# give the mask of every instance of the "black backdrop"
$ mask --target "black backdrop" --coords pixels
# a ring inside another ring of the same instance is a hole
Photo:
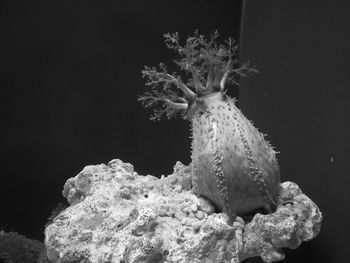
[[[171,63],[174,54],[164,47],[162,33],[178,31],[183,37],[191,34],[196,28],[206,34],[218,29],[223,36],[239,37],[241,1],[222,1],[218,3],[203,1],[83,1],[6,0],[1,3],[0,25],[2,113],[1,138],[2,154],[0,227],[18,232],[32,238],[43,239],[43,227],[51,210],[62,198],[61,193],[64,182],[70,177],[75,176],[85,165],[105,163],[114,158],[133,163],[139,174],[171,174],[173,164],[178,160],[189,164],[190,136],[188,123],[180,119],[152,123],[148,121],[149,112],[136,102],[137,96],[144,91],[144,82],[140,72],[144,65],[154,65],[161,61]],[[243,34],[243,59],[249,59],[261,70],[259,75],[243,80],[240,91],[240,105],[244,112],[268,137],[280,152],[279,158],[283,181],[290,180],[299,184],[304,192],[319,205],[326,217],[319,239],[303,244],[298,250],[289,252],[285,262],[344,262],[350,231],[345,222],[349,216],[347,164],[350,160],[346,151],[349,147],[349,109],[347,102],[349,94],[349,3],[339,0],[326,4],[315,2],[270,1],[247,1]],[[236,91],[231,89],[230,94],[236,96]]]
[[[350,234],[349,220],[350,214],[349,174],[350,153],[350,103],[350,1],[269,1],[247,1],[242,44],[243,48],[243,58],[250,58],[260,70],[260,74],[252,78],[242,79],[240,93],[240,106],[243,111],[267,136],[280,153],[278,157],[283,181],[294,181],[320,208],[324,216],[324,220],[320,235],[315,240],[304,243],[296,250],[289,253],[286,262],[324,262],[341,263],[349,262]]]
[[[240,23],[241,1],[223,0],[219,6],[205,1],[115,1],[82,1],[62,0],[56,1],[34,0],[8,0],[1,3],[0,31],[1,60],[2,122],[1,129],[4,134],[1,138],[2,153],[0,227],[18,232],[32,238],[43,239],[43,232],[46,219],[58,202],[64,201],[61,192],[67,179],[76,175],[85,165],[105,163],[115,158],[132,163],[139,174],[152,174],[157,176],[170,174],[176,161],[190,163],[190,139],[189,124],[180,118],[153,123],[148,120],[151,112],[144,109],[137,101],[137,97],[146,90],[141,72],[145,65],[156,65],[162,61],[170,65],[175,57],[174,53],[166,48],[163,41],[163,33],[178,31],[184,39],[198,29],[205,35],[217,30],[226,38],[230,36],[237,38]]]

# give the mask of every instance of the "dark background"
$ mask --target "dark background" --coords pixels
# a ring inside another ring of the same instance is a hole
[[[246,1],[246,7],[242,47],[242,59],[251,59],[260,70],[260,74],[252,78],[242,79],[240,91],[240,105],[243,112],[254,121],[256,127],[267,134],[271,142],[281,152],[278,156],[281,171],[282,181],[294,181],[319,207],[323,213],[324,219],[320,235],[313,241],[304,243],[300,248],[289,253],[286,262],[328,262],[341,263],[349,262],[350,240],[349,220],[350,216],[349,172],[350,156],[350,65],[350,1],[270,1]]]
[[[105,163],[115,158],[132,163],[139,174],[166,175],[172,173],[173,166],[178,159],[187,165],[190,161],[190,138],[189,123],[180,118],[153,123],[148,119],[152,111],[146,110],[136,99],[147,90],[141,72],[145,65],[157,65],[162,61],[172,66],[172,60],[176,58],[175,53],[165,47],[163,33],[178,31],[184,40],[198,28],[203,35],[213,33],[217,28],[225,39],[231,36],[237,38],[240,25],[241,1],[223,1],[222,6],[203,1],[86,1],[7,0],[2,2],[0,23],[1,41],[1,54],[2,126],[1,144],[3,153],[1,179],[1,209],[0,224],[32,238],[43,239],[44,225],[53,208],[64,199],[61,194],[65,181],[80,172],[85,165]]]
[[[163,45],[162,33],[178,31],[184,39],[197,28],[206,35],[217,29],[225,39],[230,35],[238,40],[241,18],[241,1],[233,1],[137,1],[33,1],[1,1],[0,19],[1,75],[0,81],[2,114],[1,130],[2,168],[0,180],[1,192],[0,227],[18,232],[28,237],[43,240],[44,225],[53,207],[64,200],[61,193],[65,180],[74,176],[86,165],[104,163],[114,158],[133,163],[138,174],[169,175],[176,161],[190,162],[189,124],[180,118],[153,123],[147,120],[150,112],[138,104],[137,97],[145,91],[141,71],[144,65],[155,65],[161,61],[169,63],[176,56]],[[240,89],[239,104],[243,111],[270,140],[280,153],[279,160],[283,181],[292,180],[320,207],[325,219],[318,239],[302,244],[297,250],[289,251],[285,262],[346,262],[350,230],[346,223],[349,216],[349,173],[347,167],[350,159],[347,151],[350,147],[350,109],[348,102],[350,95],[350,31],[350,4],[346,1],[278,1],[247,1],[244,14],[243,35],[241,43],[243,61],[248,59],[260,69],[260,74],[243,80]],[[231,88],[230,95],[237,96],[237,92]]]

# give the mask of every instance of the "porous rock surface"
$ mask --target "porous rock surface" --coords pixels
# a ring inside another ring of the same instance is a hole
[[[225,213],[214,213],[214,207],[204,199],[198,198],[191,193],[191,184],[190,167],[184,166],[179,162],[175,165],[173,174],[159,179],[151,175],[143,176],[137,174],[131,164],[115,159],[105,165],[87,166],[75,177],[68,180],[64,187],[63,194],[71,205],[59,214],[45,230],[45,242],[48,259],[53,262],[130,263],[139,263],[174,262],[183,263],[240,262],[247,258],[259,256],[266,262],[274,262],[284,258],[281,247],[296,248],[302,242],[314,238],[320,230],[322,215],[318,208],[299,188],[295,183],[286,182],[281,185],[277,211],[269,215],[256,214],[250,223],[245,223],[239,216],[231,226],[228,217]]]

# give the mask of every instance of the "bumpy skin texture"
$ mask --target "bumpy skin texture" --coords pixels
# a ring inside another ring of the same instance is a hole
[[[193,140],[192,145],[193,181],[195,194],[205,196],[215,204],[219,210],[225,212],[233,219],[237,215],[243,215],[261,208],[265,209],[269,212],[275,208],[275,198],[279,191],[280,175],[274,149],[265,141],[264,137],[241,112],[235,105],[234,100],[223,93],[219,92],[197,98],[188,111],[188,117],[192,123]]]
[[[209,39],[195,31],[194,36],[188,38],[185,43],[181,44],[177,33],[164,35],[167,47],[176,51],[180,57],[175,62],[186,75],[182,76],[175,73],[169,74],[165,64],[160,63],[159,70],[155,67],[146,67],[142,72],[144,77],[148,79],[146,85],[152,89],[139,98],[145,107],[154,107],[154,113],[151,120],[159,120],[163,114],[169,118],[179,112],[186,113],[186,117],[192,123],[193,135],[192,152],[194,193],[209,198],[216,206],[218,211],[227,213],[233,222],[236,215],[252,216],[255,210],[263,209],[268,213],[276,209],[275,199],[279,189],[279,170],[274,151],[270,145],[264,140],[264,136],[247,120],[234,104],[234,100],[226,96],[226,84],[238,85],[238,76],[246,76],[257,71],[246,63],[240,64],[238,60],[238,49],[234,41],[230,38],[222,44],[215,42],[218,38],[218,32],[214,32]]]

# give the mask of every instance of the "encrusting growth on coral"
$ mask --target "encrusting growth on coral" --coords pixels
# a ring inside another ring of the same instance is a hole
[[[45,257],[44,253],[46,252],[44,245],[40,242],[36,240],[27,238],[15,232],[6,232],[0,229],[0,262],[8,263],[17,262],[34,262],[43,263],[45,262],[41,259]]]
[[[191,122],[192,136],[193,192],[200,196],[204,196],[214,203],[218,210],[227,213],[233,221],[236,215],[247,216],[258,210],[263,210],[268,213],[276,208],[275,198],[279,190],[279,170],[276,158],[275,152],[263,136],[241,112],[235,105],[235,100],[226,95],[226,85],[231,84],[238,84],[238,78],[258,71],[254,68],[249,67],[248,63],[240,65],[237,56],[238,48],[234,41],[230,38],[222,44],[217,43],[219,36],[217,31],[208,39],[196,31],[194,35],[186,40],[185,44],[181,45],[178,33],[164,35],[166,46],[176,51],[180,58],[174,61],[185,76],[189,76],[185,82],[177,72],[169,74],[166,65],[161,63],[159,69],[147,67],[141,72],[147,79],[146,85],[152,88],[138,99],[147,107],[154,106],[154,113],[151,117],[152,120],[159,120],[163,114],[170,118],[180,111]]]

